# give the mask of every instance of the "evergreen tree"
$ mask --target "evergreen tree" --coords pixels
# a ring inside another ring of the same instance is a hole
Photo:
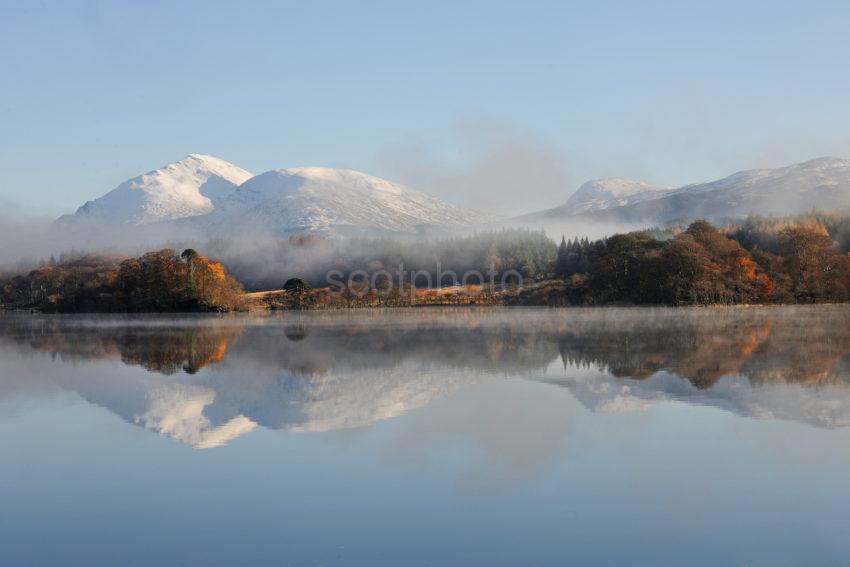
[[[562,236],[562,239],[558,248],[556,261],[555,272],[556,276],[563,278],[570,276],[570,250],[564,236]]]

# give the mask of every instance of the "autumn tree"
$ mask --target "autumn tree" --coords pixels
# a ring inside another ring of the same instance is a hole
[[[790,226],[781,231],[780,249],[783,257],[784,270],[789,277],[792,297],[798,302],[811,302],[821,300],[841,301],[847,299],[848,289],[848,258],[839,252],[823,226],[815,224],[806,226]]]
[[[736,241],[729,238],[705,220],[692,223],[681,237],[690,237],[704,249],[706,257],[704,268],[708,273],[702,274],[703,280],[707,277],[712,285],[703,285],[710,296],[704,298],[707,302],[722,303],[742,303],[769,300],[772,285],[766,275],[760,270],[747,251]]]

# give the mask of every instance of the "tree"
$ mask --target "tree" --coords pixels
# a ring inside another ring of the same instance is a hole
[[[847,298],[848,288],[848,258],[837,250],[824,227],[819,224],[805,226],[789,226],[780,232],[780,247],[784,262],[784,268],[790,279],[791,292],[796,302],[810,302],[820,300],[843,300]]]
[[[705,248],[691,234],[683,233],[666,244],[662,253],[661,269],[658,275],[661,282],[661,297],[664,302],[672,304],[708,303],[715,301],[716,293],[714,282],[720,270],[711,259]]]
[[[194,266],[199,256],[198,252],[195,250],[190,248],[184,250],[181,254],[181,258],[186,261],[187,267],[187,285],[191,291],[195,287],[194,276]]]
[[[626,234],[618,234],[595,244],[591,253],[590,266],[591,277],[590,286],[594,295],[602,301],[652,302],[657,295],[657,278],[653,269],[658,257],[658,252],[662,244],[646,232],[633,232]]]
[[[570,252],[565,238],[562,234],[562,239],[559,245],[557,252],[555,271],[556,276],[563,278],[567,277],[569,275],[570,261]]]
[[[189,248],[184,250],[181,254],[181,258],[183,258],[187,263],[191,263],[191,262],[199,257],[199,255],[197,251],[193,249]]]
[[[301,278],[291,278],[286,281],[283,289],[288,292],[299,293],[308,292],[312,289],[309,283],[305,280]]]
[[[705,296],[697,301],[715,303],[744,303],[767,300],[772,293],[772,285],[746,250],[736,241],[728,237],[706,221],[696,221],[681,235],[676,239],[691,237],[705,251],[702,288],[699,292]]]
[[[313,298],[311,293],[312,289],[310,285],[306,280],[297,277],[288,279],[284,285],[284,289],[287,293],[286,302],[291,307],[298,308],[302,308],[311,303]]]

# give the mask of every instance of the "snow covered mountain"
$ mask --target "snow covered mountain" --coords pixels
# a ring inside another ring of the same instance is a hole
[[[151,239],[158,234],[190,234],[218,238],[291,235],[298,233],[317,233],[331,235],[385,235],[477,227],[493,227],[506,224],[539,228],[548,226],[579,225],[589,234],[593,226],[638,227],[701,218],[718,221],[745,217],[750,214],[794,214],[816,209],[825,211],[850,210],[850,160],[825,157],[786,167],[742,171],[716,181],[673,188],[656,187],[640,181],[613,178],[592,180],[582,185],[563,205],[502,222],[486,214],[456,206],[405,186],[352,170],[310,167],[271,170],[256,176],[234,165],[211,156],[191,154],[186,158],[125,182],[103,196],[82,206],[76,213],[62,218],[63,223],[86,228],[88,220],[146,227]]]
[[[419,191],[356,171],[316,167],[303,167],[268,171],[250,179],[224,199],[212,214],[197,220],[215,235],[225,235],[234,227],[244,227],[277,235],[309,232],[324,233],[347,233],[367,231],[413,232],[428,227],[465,227],[489,220],[485,215],[447,203]]]
[[[576,214],[624,206],[643,201],[659,198],[672,191],[672,188],[662,188],[652,186],[644,182],[632,180],[615,178],[603,178],[589,181],[583,184],[568,200],[559,210],[567,214]]]
[[[850,210],[850,160],[830,157],[824,157],[781,168],[745,170],[713,182],[692,184],[676,189],[658,189],[641,182],[624,180],[597,180],[585,184],[562,206],[521,217],[524,223],[548,222],[573,218],[614,223],[634,223],[649,225],[673,221],[684,221],[701,218],[713,220],[743,218],[751,214],[774,215],[797,214],[815,209],[825,211]]]
[[[284,235],[308,232],[339,234],[372,232],[413,233],[427,228],[448,227],[461,228],[492,220],[489,216],[453,205],[407,187],[352,170],[311,167],[272,170],[256,176],[230,163],[211,156],[191,154],[184,159],[124,182],[105,195],[80,207],[75,214],[62,217],[61,224],[73,224],[76,228],[92,221],[142,226],[161,225],[176,231],[191,229],[218,238],[250,234]]]
[[[212,156],[196,154],[190,154],[183,159],[126,181],[102,197],[86,203],[71,217],[75,220],[95,219],[102,221],[142,225],[208,214],[215,209],[216,203],[253,175],[253,174],[230,163]]]

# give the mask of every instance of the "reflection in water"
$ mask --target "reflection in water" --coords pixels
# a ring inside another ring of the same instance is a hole
[[[841,305],[804,308],[493,310],[430,310],[285,314],[281,317],[180,317],[96,318],[5,315],[0,318],[0,345],[4,360],[47,352],[63,372],[43,372],[4,377],[1,391],[15,390],[15,381],[31,382],[41,375],[134,423],[198,447],[216,447],[258,426],[304,432],[359,427],[420,407],[469,385],[511,377],[523,377],[566,386],[585,406],[595,411],[627,411],[670,400],[713,405],[747,416],[789,419],[824,427],[850,426],[850,308]],[[117,373],[117,369],[136,366],[147,370]]]
[[[92,361],[103,358],[117,360],[129,365],[138,365],[150,371],[170,375],[180,371],[192,374],[209,365],[224,360],[228,347],[244,329],[244,325],[206,325],[200,320],[195,321],[166,318],[107,318],[6,316],[0,319],[0,333],[3,340],[29,345],[33,350],[55,354],[64,360]]]

